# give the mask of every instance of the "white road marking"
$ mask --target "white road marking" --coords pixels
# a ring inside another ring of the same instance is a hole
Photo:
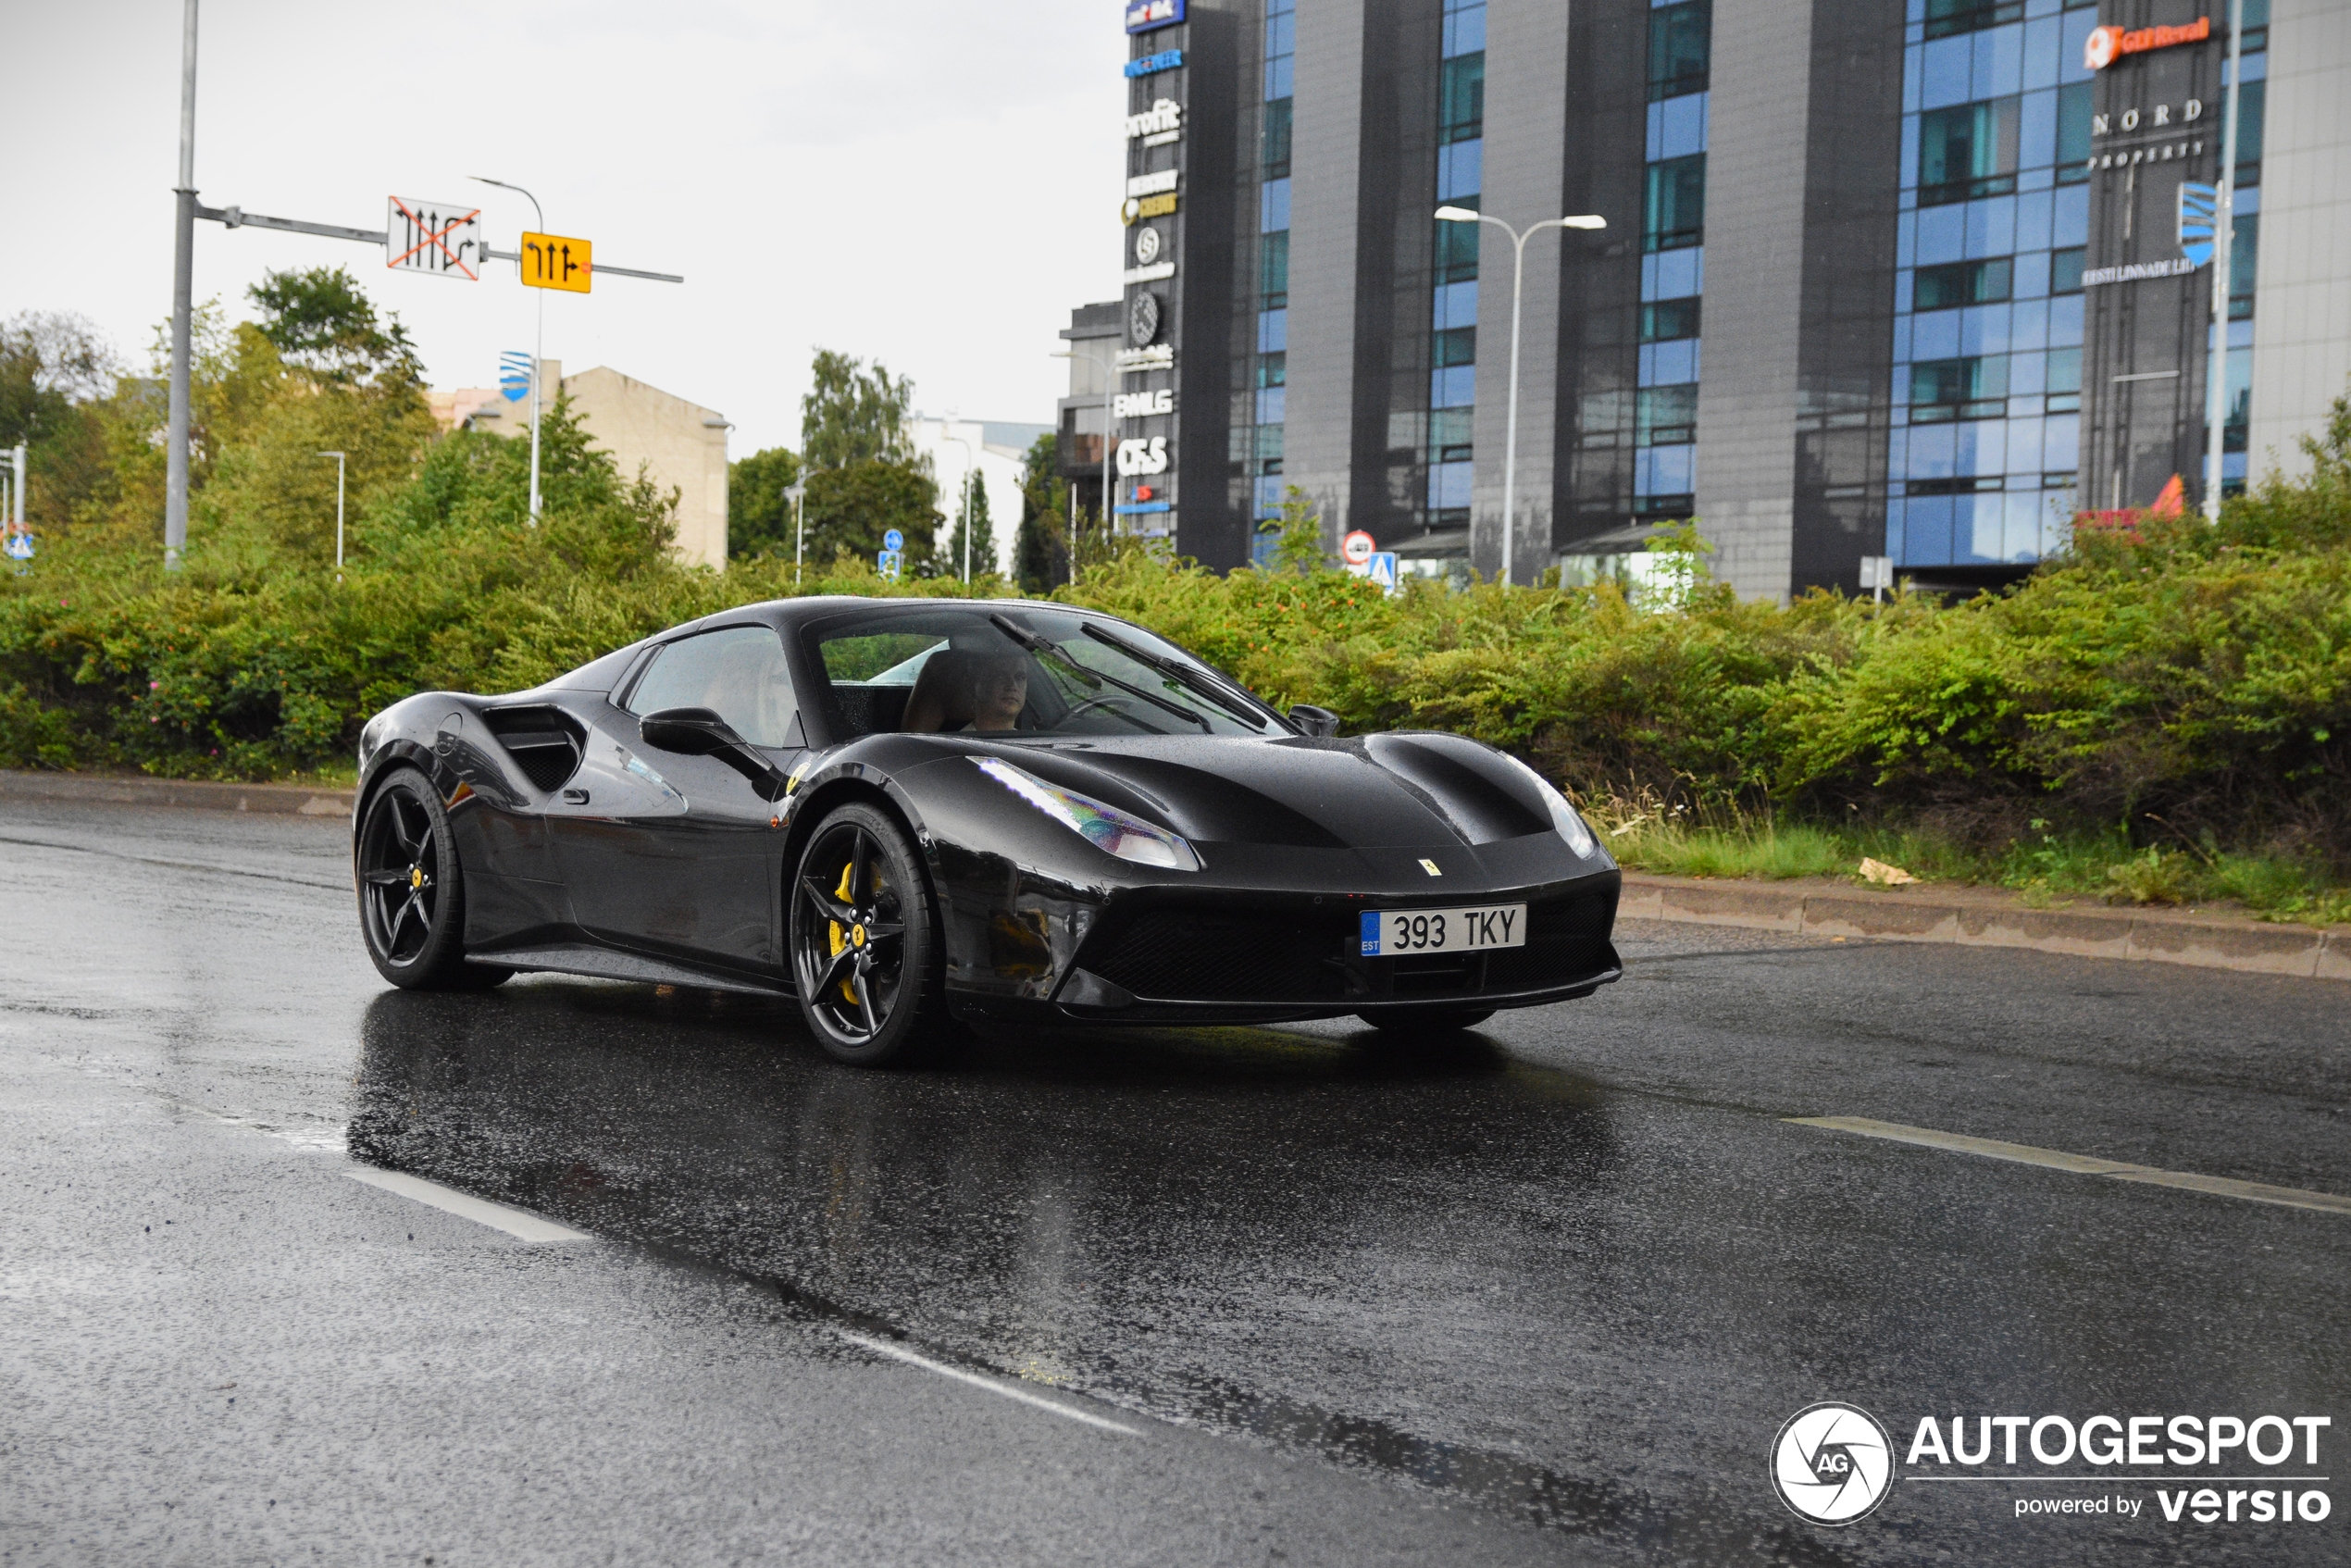
[[[944,1364],[887,1341],[846,1330],[835,1329],[837,1336],[845,1341],[879,1354],[1077,1422],[1129,1437],[1141,1437],[1140,1430],[1069,1406],[991,1378]]]
[[[2351,1214],[2351,1197],[2175,1171],[1865,1118],[1831,1116],[1785,1119],[1790,1123],[2082,1174],[2330,1213]]]
[[[527,1212],[474,1197],[433,1182],[404,1174],[365,1167],[345,1172],[350,1178],[501,1231],[529,1244],[591,1240],[592,1237]]]

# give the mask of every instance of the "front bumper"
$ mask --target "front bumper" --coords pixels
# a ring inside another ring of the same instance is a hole
[[[1482,952],[1365,958],[1360,952],[1360,915],[1364,909],[1440,903],[1436,900],[1203,890],[1196,895],[1163,887],[1114,899],[1103,909],[1051,1001],[1062,1017],[1090,1022],[1244,1022],[1433,1008],[1502,1008],[1528,1006],[1585,995],[1621,976],[1621,963],[1611,942],[1622,877],[1612,869],[1562,881],[1450,894],[1444,902],[1527,903],[1526,944]]]

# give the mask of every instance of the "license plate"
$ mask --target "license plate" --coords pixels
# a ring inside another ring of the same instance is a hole
[[[1364,913],[1361,914],[1361,951],[1364,957],[1473,951],[1525,945],[1526,905],[1520,904]]]

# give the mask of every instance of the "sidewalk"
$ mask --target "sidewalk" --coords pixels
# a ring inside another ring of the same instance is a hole
[[[2222,912],[2108,907],[2086,901],[2036,909],[2004,889],[1933,885],[1882,890],[1828,878],[1760,881],[1678,878],[1626,872],[1622,917],[1760,928],[1818,937],[1952,943],[2351,981],[2351,929],[2266,923]],[[0,799],[36,799],[346,817],[354,808],[352,790],[290,785],[177,781],[138,775],[0,772]]]
[[[2083,899],[2052,908],[2034,908],[2005,889],[1923,884],[1883,890],[1827,877],[1766,881],[1690,879],[1626,872],[1620,916],[1780,930],[1812,936],[2014,948],[2076,955],[2351,980],[2351,929],[2266,923],[2226,913],[2150,908],[2111,908]]]
[[[354,807],[353,790],[281,784],[253,784],[164,779],[135,774],[0,771],[0,799],[44,799],[71,802],[348,817]]]

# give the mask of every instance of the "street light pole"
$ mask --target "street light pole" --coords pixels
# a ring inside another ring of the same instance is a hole
[[[2217,180],[2212,291],[2212,325],[2208,373],[2208,482],[2203,504],[2208,522],[2219,521],[2222,495],[2230,294],[2232,290],[2234,174],[2238,147],[2239,103],[2242,66],[2243,0],[2231,0],[2229,18],[2230,33],[2220,171]],[[2246,470],[2251,475],[2249,429]]]
[[[167,509],[165,522],[165,566],[167,572],[180,570],[186,543],[190,479],[190,424],[193,223],[196,210],[193,153],[197,59],[198,0],[184,0],[180,152],[176,200],[171,354],[168,382]]]
[[[942,440],[952,442],[962,447],[966,454],[962,484],[962,577],[967,588],[972,577],[971,565],[972,535],[970,497],[975,461],[971,445],[966,439],[942,432]],[[954,417],[951,414],[949,419],[951,423]]]
[[[1104,379],[1103,467],[1101,499],[1101,514],[1107,529],[1111,515],[1113,488],[1112,470],[1113,450],[1112,442],[1113,400],[1116,378],[1114,361],[1104,359],[1092,352],[1074,350],[1055,351],[1051,357],[1086,358],[1102,368]],[[1071,495],[1071,538],[1070,581],[1074,587],[1078,579],[1078,533],[1076,498],[1073,488]]]
[[[1500,218],[1457,206],[1446,205],[1437,209],[1435,217],[1442,221],[1491,223],[1511,236],[1514,248],[1513,285],[1506,432],[1500,580],[1506,589],[1513,580],[1515,445],[1518,417],[1520,341],[1524,244],[1536,232],[1548,228],[1591,230],[1605,229],[1605,218],[1590,214],[1539,220],[1521,231]]]
[[[543,310],[545,289],[536,289],[536,323],[530,381],[530,418],[531,442],[529,515],[530,525],[534,527],[541,512],[540,458],[541,367],[543,350]],[[532,203],[540,232],[545,232],[543,211],[534,195],[524,188],[498,180],[476,176],[468,179],[521,193]],[[195,0],[189,0],[192,9]]]
[[[795,587],[801,583],[804,554],[804,505],[805,481],[804,478],[786,489],[785,494],[794,504],[796,536],[795,566]]]
[[[344,566],[344,525],[346,454],[340,451],[322,451],[315,454],[323,457],[333,457],[338,464],[336,555],[336,566],[339,577]]]

